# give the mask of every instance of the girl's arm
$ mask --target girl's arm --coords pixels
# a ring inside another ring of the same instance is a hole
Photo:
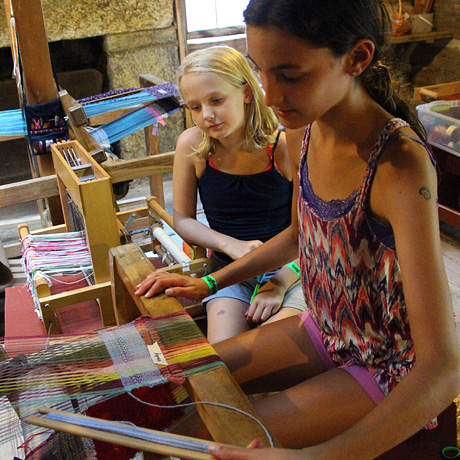
[[[255,323],[264,322],[279,311],[282,305],[285,295],[288,290],[299,278],[296,272],[291,268],[287,266],[283,266],[273,277],[260,287],[257,294],[251,304],[247,314],[247,320]],[[299,264],[299,258],[293,262],[298,266]]]
[[[225,253],[234,259],[240,258],[248,252],[261,245],[262,241],[241,241],[213,230],[196,219],[197,191],[197,178],[204,170],[205,162],[192,155],[192,145],[198,145],[201,139],[201,131],[197,128],[192,128],[182,133],[178,139],[174,161],[173,174],[173,218],[175,230],[185,241]]]

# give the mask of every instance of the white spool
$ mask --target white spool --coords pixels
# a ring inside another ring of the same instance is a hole
[[[191,261],[191,260],[180,248],[166,233],[161,227],[155,227],[153,230],[153,234],[155,238],[159,241],[164,248],[174,260],[178,263],[187,263]]]

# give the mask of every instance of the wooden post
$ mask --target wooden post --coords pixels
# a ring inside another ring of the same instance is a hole
[[[160,152],[160,144],[159,135],[154,133],[155,124],[153,124],[144,128],[146,148],[147,150],[147,155],[158,155]],[[151,194],[156,196],[162,207],[165,207],[165,202],[163,182],[163,178],[162,174],[158,174],[150,176],[150,190]],[[141,87],[148,87],[166,83],[166,81],[150,74],[143,74],[139,76]]]
[[[56,83],[54,79],[41,4],[40,0],[4,0],[7,18],[10,24],[11,8],[13,12],[16,29],[17,42],[21,58],[21,62],[23,71],[22,80],[27,105],[43,103],[56,99],[58,95]],[[53,225],[62,223],[63,219],[59,198],[52,197],[47,200],[50,214],[50,219]],[[39,176],[45,176],[54,174],[54,170],[51,155],[37,156]],[[15,45],[16,38],[10,33],[12,49]],[[32,167],[32,175],[36,176],[35,172]],[[23,96],[19,94],[20,102]]]
[[[186,11],[185,0],[175,0],[174,4],[175,10],[175,18],[178,36],[179,48],[179,56],[181,62],[188,53],[187,36],[187,26]]]
[[[186,13],[186,9],[185,0],[175,0],[174,4],[175,10],[175,20],[177,29],[179,48],[179,57],[181,63],[185,57],[189,53],[188,46],[188,35]],[[190,113],[187,109],[185,112],[185,124],[187,129],[195,125]]]

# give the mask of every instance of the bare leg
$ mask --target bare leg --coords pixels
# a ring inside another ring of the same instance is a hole
[[[208,302],[206,306],[207,310],[207,322],[208,326],[207,333],[207,338],[210,343],[214,344],[249,330],[250,326],[245,316],[249,304],[233,298],[223,297],[214,299]]]
[[[262,399],[255,401],[254,405],[269,429],[278,441],[286,448],[302,448],[323,442],[336,436],[350,427],[361,419],[375,407],[375,403],[360,385],[349,373],[342,369],[337,368],[326,372],[282,392],[271,394]]]
[[[255,400],[254,404],[258,412],[270,430],[285,448],[299,448],[313,445],[335,436],[354,424],[374,408],[375,404],[358,382],[347,372],[341,369],[328,370],[316,349],[299,317],[293,316],[250,331],[217,344],[215,348],[222,360],[226,363],[236,380],[247,393],[279,392]]]
[[[222,360],[229,368],[235,379],[247,393],[259,393],[283,390],[324,372],[328,370],[316,349],[299,317],[293,316],[249,331],[215,345],[215,349]]]
[[[261,324],[261,326],[269,324],[275,321],[276,321],[287,318],[291,316],[296,316],[301,312],[298,309],[289,307],[283,307],[274,315]]]

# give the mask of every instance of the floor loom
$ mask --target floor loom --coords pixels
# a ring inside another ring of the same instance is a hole
[[[116,217],[110,177],[103,169],[82,147],[76,140],[51,146],[54,166],[56,173],[60,198],[64,216],[64,225],[58,228],[63,232],[71,232],[83,230],[91,258],[94,283],[87,287],[51,296],[49,284],[46,279],[37,277],[33,280],[46,330],[52,333],[59,333],[55,318],[55,311],[61,307],[98,298],[104,326],[115,324],[110,291],[110,280],[107,254],[109,249],[120,244],[119,224]],[[40,235],[51,234],[55,233],[55,228],[39,230]],[[21,239],[25,237],[27,232],[27,226],[20,226]]]
[[[110,262],[113,294],[117,324],[123,324],[132,320],[140,314],[154,316],[165,315],[175,311],[180,311],[181,307],[176,299],[163,295],[148,299],[134,295],[135,286],[151,272],[152,268],[142,252],[134,243],[110,249]],[[421,430],[406,441],[388,452],[378,457],[378,460],[430,460],[437,458],[444,447],[457,445],[456,421],[456,406],[453,402],[438,418],[439,426],[434,430]],[[229,377],[226,367],[214,369],[212,373],[190,377],[189,381],[194,400],[214,400],[237,406],[239,387],[227,386]],[[239,425],[237,414],[232,418],[234,414],[230,414],[223,419],[221,414],[208,407],[204,406],[198,408],[201,416],[213,437],[217,441],[238,445],[247,445],[247,428]],[[228,439],[229,432],[233,433],[236,438]],[[214,426],[217,418],[219,425]]]
[[[155,269],[137,244],[130,243],[110,249],[110,262],[111,284],[117,325],[116,330],[150,318],[163,325],[164,330],[168,331],[175,327],[180,327],[167,341],[171,351],[161,348],[175,373],[179,366],[186,379],[181,382],[192,401],[198,402],[197,410],[205,426],[215,442],[245,447],[255,438],[261,439],[264,446],[277,445],[260,422],[253,407],[231,376],[227,368],[222,364],[196,324],[177,299],[162,294],[150,299],[134,295],[136,284]],[[150,458],[147,452],[152,452],[187,459],[209,459],[213,458],[205,451],[196,451],[189,446],[193,439],[185,437],[186,445],[179,448],[169,444],[171,436],[166,436],[165,441],[153,442],[140,441],[130,435],[105,432],[105,427],[95,428],[85,426],[75,426],[73,420],[51,420],[47,417],[34,413],[24,420],[29,423],[54,430],[144,450],[144,458]],[[202,364],[199,371],[195,372],[186,367],[186,361],[179,352],[181,346],[187,347],[183,352],[190,354],[199,349],[199,344],[203,345],[213,358],[213,365],[205,368]],[[39,411],[43,414],[57,411],[44,408]],[[28,361],[27,355],[21,359],[23,363]],[[205,402],[218,403],[212,406]],[[0,377],[2,368],[0,363]],[[113,330],[109,329],[101,333]]]
[[[157,255],[156,260],[161,259],[161,264],[156,264],[157,268],[188,274],[198,272],[202,274],[206,267],[205,249],[190,245],[190,258],[166,235],[162,228],[164,221],[172,228],[172,217],[162,208],[154,197],[148,198],[148,206],[116,213],[110,176],[76,140],[52,146],[52,153],[65,222],[64,226],[53,227],[33,232],[32,235],[54,234],[56,231],[69,232],[84,230],[92,263],[93,277],[92,285],[51,296],[50,284],[45,277],[35,276],[32,280],[46,329],[51,333],[59,333],[55,313],[58,308],[98,298],[104,327],[115,324],[110,288],[109,261],[109,249],[135,240],[147,251],[153,249]],[[204,312],[200,303],[187,303],[186,307],[194,317]],[[21,240],[28,234],[27,225],[20,225]],[[152,239],[145,237],[145,233],[152,233]]]

